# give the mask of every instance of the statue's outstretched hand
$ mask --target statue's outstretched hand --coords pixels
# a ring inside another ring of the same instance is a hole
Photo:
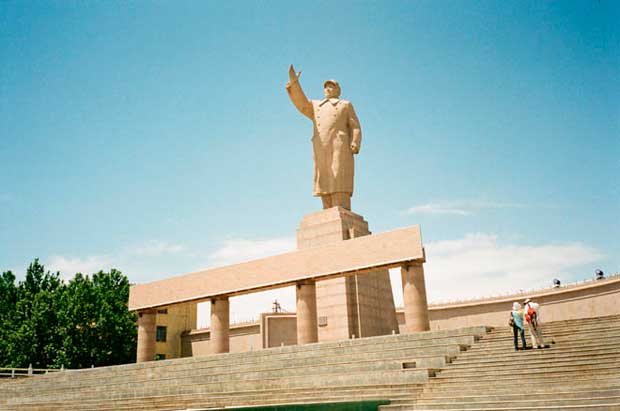
[[[353,154],[358,154],[360,150],[360,148],[359,146],[355,144],[351,144],[351,146],[350,147]]]
[[[291,64],[289,68],[289,84],[292,84],[298,81],[300,74],[301,76],[301,71],[298,73],[296,73],[296,72],[292,64]]]

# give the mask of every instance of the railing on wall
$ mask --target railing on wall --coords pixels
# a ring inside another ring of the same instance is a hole
[[[28,368],[16,368],[0,367],[0,378],[14,378],[29,377],[41,375],[45,375],[51,373],[64,371],[64,368],[58,369],[39,369],[30,367]]]
[[[440,306],[476,302],[490,301],[502,298],[514,297],[516,298],[529,296],[529,295],[551,290],[558,289],[562,290],[579,287],[588,284],[599,283],[603,283],[607,280],[615,280],[620,278],[620,273],[614,273],[607,276],[603,279],[592,279],[582,280],[555,287],[545,287],[522,290],[493,295],[463,299],[458,299],[442,301],[432,302],[428,304],[430,308]],[[397,310],[403,308],[397,306]]]

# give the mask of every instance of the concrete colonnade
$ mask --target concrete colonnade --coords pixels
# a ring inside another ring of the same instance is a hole
[[[405,318],[405,333],[411,333],[430,330],[430,327],[423,264],[417,261],[401,267],[401,273]],[[318,342],[318,325],[316,291],[316,282],[310,280],[296,283],[297,339],[298,344],[305,344]],[[230,305],[228,296],[221,296],[211,300],[211,354],[229,352]],[[156,310],[146,310],[139,313],[138,324],[138,335],[137,362],[152,361],[155,356],[156,323]]]

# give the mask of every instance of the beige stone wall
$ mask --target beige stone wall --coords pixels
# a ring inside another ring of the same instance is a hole
[[[261,319],[262,347],[266,348],[277,347],[283,345],[293,345],[297,344],[296,322],[296,317],[294,313],[265,313],[261,315]]]
[[[230,328],[230,339],[229,352],[244,352],[254,350],[262,349],[262,344],[260,328],[260,324],[255,323],[253,324],[235,325]],[[183,340],[189,341],[189,343],[185,342],[185,345],[191,345],[191,356],[202,356],[209,355],[210,333],[210,329],[193,330],[182,336]]]
[[[260,323],[254,323],[235,325],[231,326],[230,331],[230,353],[243,352],[271,347],[277,347],[283,345],[294,345],[297,343],[296,324],[296,318],[294,313],[262,313]],[[200,356],[209,355],[210,331],[208,328],[195,330],[183,334],[180,338],[183,349],[182,356]]]
[[[185,303],[157,309],[156,320],[156,326],[167,326],[167,335],[166,342],[156,342],[156,354],[164,354],[167,358],[176,358],[181,357],[183,353],[182,340],[181,338],[182,334],[188,332],[196,327],[197,308],[195,303]],[[167,311],[167,314],[162,313],[163,309]]]
[[[544,289],[533,292],[483,300],[441,305],[431,305],[429,309],[431,330],[451,329],[477,325],[500,326],[506,325],[513,300],[522,303],[526,297],[530,297],[541,305],[541,321],[554,321],[620,314],[620,277],[616,276],[603,280],[595,280],[565,287]],[[400,308],[397,312],[399,324],[402,328],[404,322],[404,316]]]

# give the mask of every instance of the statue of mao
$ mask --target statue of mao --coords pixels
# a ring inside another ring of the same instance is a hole
[[[312,139],[314,167],[314,183],[313,196],[321,197],[324,209],[339,206],[351,210],[351,196],[353,192],[354,168],[354,155],[359,153],[361,141],[361,128],[352,104],[348,101],[340,99],[341,90],[337,80],[325,80],[324,85],[324,100],[309,100],[305,95],[299,82],[301,72],[297,73],[292,64],[289,68],[289,80],[286,85],[286,89],[292,102],[299,111],[313,122],[313,135]]]

